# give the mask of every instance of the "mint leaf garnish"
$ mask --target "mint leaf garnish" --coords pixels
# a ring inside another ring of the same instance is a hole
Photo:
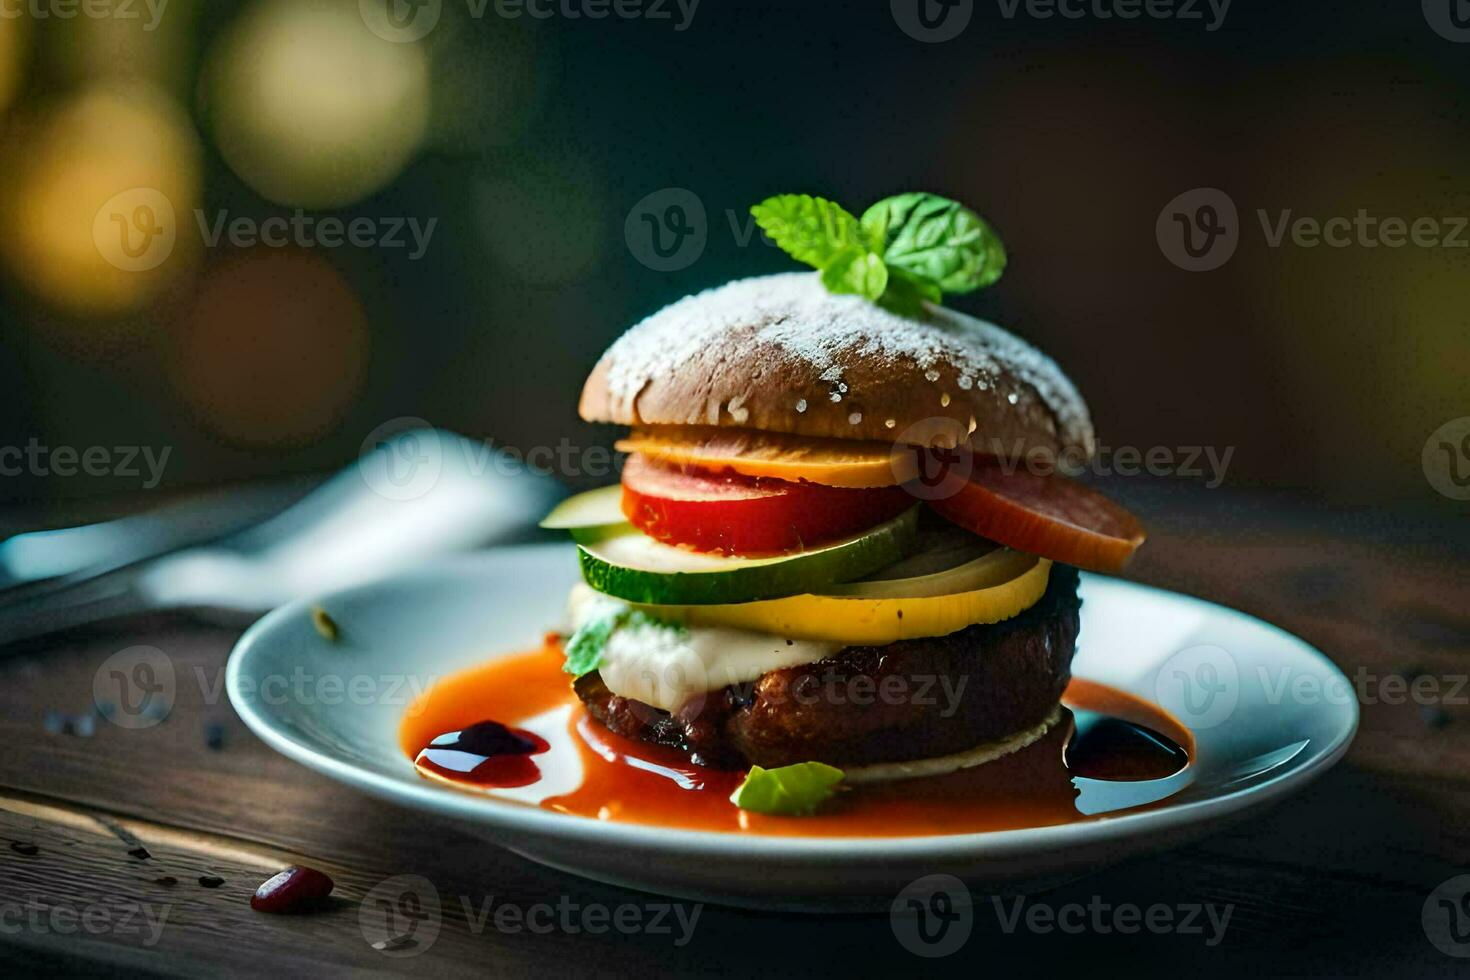
[[[933,194],[913,192],[884,199],[868,209],[859,220],[832,201],[806,195],[782,195],[765,200],[751,208],[758,224],[781,248],[799,260],[820,270],[823,286],[832,293],[860,295],[904,316],[922,316],[925,302],[938,303],[944,293],[963,294],[995,283],[1003,272],[1008,258],[998,237],[980,216],[957,202]]]
[[[938,304],[943,296],[940,288],[931,282],[920,280],[899,267],[889,267],[887,289],[879,299],[880,305],[898,314],[908,316],[918,316],[922,314],[924,301]]]
[[[822,269],[821,278],[828,291],[837,294],[858,294],[875,301],[885,293],[889,278],[889,270],[880,257],[872,252],[853,249],[839,255],[829,264]]]
[[[921,281],[931,283],[946,293],[963,294],[995,283],[1004,271],[1007,257],[999,238],[981,217],[957,202],[933,194],[913,192],[884,199],[866,210],[860,222],[873,241],[881,241],[881,257],[889,267],[902,269]]]
[[[742,809],[763,814],[793,816],[810,814],[823,802],[832,796],[845,775],[842,770],[817,762],[806,762],[769,770],[756,766],[752,767],[745,779],[730,797],[731,802]]]
[[[752,207],[751,211],[758,224],[777,245],[796,259],[822,270],[844,254],[856,249],[866,251],[864,234],[856,217],[831,201],[806,195],[789,194],[770,198]]]

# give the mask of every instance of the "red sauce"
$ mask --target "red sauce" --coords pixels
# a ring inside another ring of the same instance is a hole
[[[1189,731],[1165,711],[1132,695],[1091,681],[1073,679],[1063,702],[1087,722],[1073,744],[1072,710],[1042,738],[1026,748],[980,766],[947,775],[850,787],[808,817],[774,817],[738,810],[728,799],[745,774],[697,767],[675,750],[621,738],[585,715],[572,691],[560,648],[550,643],[538,651],[500,658],[438,682],[415,702],[400,726],[400,744],[409,758],[417,758],[434,741],[488,719],[514,726],[560,706],[574,706],[565,732],[552,733],[553,743],[562,738],[580,755],[585,778],[573,791],[541,800],[539,806],[576,816],[674,828],[774,835],[837,836],[894,836],[952,834],[1061,824],[1099,818],[1079,813],[1073,777],[1123,781],[1163,778],[1179,771],[1193,755],[1194,743]],[[435,775],[482,786],[512,784],[460,778],[440,767],[429,770]],[[530,759],[527,753],[496,758]]]

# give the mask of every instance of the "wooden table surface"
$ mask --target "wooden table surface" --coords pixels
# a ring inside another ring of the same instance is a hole
[[[1007,929],[990,898],[979,897],[968,943],[945,960],[918,959],[897,942],[886,915],[802,916],[703,906],[687,941],[677,925],[668,933],[501,928],[483,912],[503,906],[637,907],[644,917],[659,900],[539,867],[439,820],[360,796],[273,753],[244,729],[222,693],[223,664],[238,633],[173,614],[129,620],[11,649],[0,671],[0,965],[5,971],[296,974],[342,967],[377,972],[671,974],[862,974],[950,967],[984,975],[1054,975],[1061,969],[1221,975],[1463,975],[1470,961],[1452,958],[1431,943],[1420,918],[1431,890],[1470,869],[1470,621],[1470,543],[1463,509],[1416,517],[1316,508],[1275,496],[1148,486],[1122,494],[1149,520],[1153,536],[1129,576],[1231,605],[1285,626],[1328,653],[1350,677],[1361,677],[1362,727],[1347,759],[1304,791],[1261,816],[1187,847],[1101,871],[1029,900],[1052,908],[1211,905],[1232,910],[1224,934],[1121,933],[1088,920],[1079,931]],[[137,643],[162,648],[187,678],[170,713],[153,727],[130,731],[94,714],[93,679],[103,659]],[[373,948],[358,919],[363,896],[385,879],[409,873],[430,880],[443,901],[438,938],[405,957]],[[330,907],[306,916],[268,916],[251,910],[248,899],[259,882],[290,862],[322,868],[337,880]],[[1392,697],[1383,678],[1433,677],[1440,693],[1424,705]]]

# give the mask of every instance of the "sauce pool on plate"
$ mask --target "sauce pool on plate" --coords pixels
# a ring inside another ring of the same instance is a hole
[[[1158,802],[1187,785],[1194,741],[1188,730],[1163,710],[1122,691],[1075,677],[1065,693],[1063,719],[1034,744],[983,765],[946,775],[849,787],[809,817],[776,817],[742,811],[728,801],[745,773],[697,767],[675,750],[619,737],[586,715],[571,688],[560,646],[550,639],[540,650],[498,658],[440,681],[413,702],[400,725],[400,745],[425,778],[575,816],[682,829],[780,835],[868,837],[955,834],[1071,823]]]

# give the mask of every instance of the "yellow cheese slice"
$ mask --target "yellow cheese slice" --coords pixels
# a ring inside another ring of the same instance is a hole
[[[903,640],[947,635],[972,625],[998,622],[1015,616],[1039,601],[1046,589],[1052,562],[1039,558],[1024,571],[999,584],[954,594],[905,597],[868,597],[848,595],[804,595],[738,604],[673,606],[643,606],[652,616],[697,625],[723,626],[773,634],[793,639],[834,641],[850,645],[880,645]]]
[[[744,475],[814,483],[833,487],[864,488],[891,486],[912,479],[917,470],[913,452],[880,442],[805,437],[731,428],[692,426],[654,426],[634,428],[629,436],[615,444],[618,451],[640,453],[666,463],[712,469],[727,468]]]

